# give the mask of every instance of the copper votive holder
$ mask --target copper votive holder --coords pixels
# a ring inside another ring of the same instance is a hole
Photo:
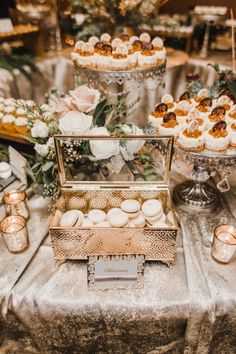
[[[234,255],[236,250],[236,228],[230,225],[223,224],[217,226],[214,231],[214,235],[211,252],[212,258],[217,261],[221,263],[225,263],[225,264],[230,262]]]
[[[0,224],[0,231],[2,234],[6,245],[9,251],[13,253],[19,253],[23,252],[29,247],[29,243],[27,227],[27,220],[22,216],[16,215],[18,216],[9,216],[2,220]]]
[[[29,209],[27,203],[27,196],[25,191],[19,190],[15,190],[5,193],[2,199],[4,206],[5,206],[6,216],[14,215],[18,215],[22,216],[26,219],[28,220],[30,218],[30,214]]]

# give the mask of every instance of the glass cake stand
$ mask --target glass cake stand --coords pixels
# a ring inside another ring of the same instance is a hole
[[[124,97],[127,109],[129,112],[129,120],[141,125],[145,124],[145,120],[147,116],[154,107],[156,103],[156,99],[157,95],[156,91],[160,86],[164,86],[164,82],[166,69],[166,62],[163,62],[161,65],[149,68],[135,68],[128,70],[119,70],[115,71],[111,70],[101,70],[85,68],[75,65],[75,82],[83,83],[90,87],[98,90],[107,98],[108,102],[112,104],[116,103],[118,99]]]
[[[176,186],[174,190],[173,197],[175,204],[189,211],[203,211],[210,212],[216,209],[220,204],[220,199],[219,190],[223,192],[229,189],[228,183],[226,177],[230,174],[230,170],[232,167],[236,167],[236,148],[231,147],[222,152],[215,152],[205,149],[199,153],[187,152],[176,146],[174,153],[174,159],[177,161],[184,161],[188,164],[193,165],[191,180],[187,181]],[[217,186],[217,188],[208,183],[208,180],[215,175],[214,170],[219,172],[224,178]]]

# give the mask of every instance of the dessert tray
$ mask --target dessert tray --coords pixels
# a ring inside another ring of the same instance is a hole
[[[192,175],[190,180],[178,185],[175,187],[173,197],[176,204],[187,210],[198,211],[214,211],[220,204],[220,198],[219,191],[224,192],[228,191],[230,187],[227,180],[227,175],[229,175],[231,168],[236,168],[236,148],[232,147],[229,147],[225,150],[221,152],[217,152],[206,149],[200,152],[187,152],[175,145],[174,154],[174,159],[176,162],[183,161],[189,165],[193,165]],[[214,185],[208,183],[210,177],[215,176],[216,172],[219,172],[223,178],[217,185],[217,189]]]

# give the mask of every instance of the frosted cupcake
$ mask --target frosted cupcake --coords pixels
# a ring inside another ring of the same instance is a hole
[[[186,120],[188,117],[189,112],[191,109],[191,105],[187,100],[183,100],[179,102],[178,102],[176,106],[174,111],[176,115],[177,121],[181,124],[183,124]]]
[[[156,54],[157,62],[157,64],[161,64],[165,59],[166,57],[166,50],[165,50],[163,42],[161,38],[157,37],[155,37],[152,41],[153,47]]]
[[[15,117],[13,115],[9,114],[8,114],[4,116],[2,120],[2,124],[3,128],[9,131],[14,131],[14,129]]]
[[[91,36],[88,41],[88,43],[92,45],[94,47],[95,46],[98,41],[99,43],[99,38],[95,36]]]
[[[5,105],[4,114],[6,115],[11,114],[9,115],[14,115],[15,117],[16,107],[11,105],[7,105],[6,107]]]
[[[122,42],[128,42],[130,38],[128,34],[122,33],[124,34],[119,35],[121,36],[119,37]]]
[[[163,122],[163,118],[164,118],[168,109],[168,108],[167,104],[163,103],[161,103],[155,106],[155,110],[150,114],[148,118],[148,122],[155,128],[159,128],[160,124]]]
[[[110,45],[106,44],[104,44],[100,53],[97,57],[97,68],[103,70],[109,70],[110,68],[112,56],[112,48]]]
[[[179,135],[178,142],[179,145],[183,150],[188,151],[198,152],[203,150],[204,148],[205,141],[203,133],[199,130],[198,123],[197,125],[196,121],[192,121],[187,128],[182,131]]]
[[[82,46],[80,53],[77,58],[77,63],[81,66],[83,67],[94,68],[96,64],[95,61],[94,52],[94,48],[91,44],[87,43],[84,43]]]
[[[131,36],[129,40],[129,42],[132,46],[134,42],[135,41],[140,39],[136,36]]]
[[[205,133],[206,144],[206,148],[210,150],[217,151],[221,151],[225,150],[228,146],[230,142],[230,135],[228,131],[227,130],[227,125],[225,121],[221,120],[213,126],[213,128],[209,130]]]
[[[230,134],[230,145],[234,147],[236,147],[236,123],[231,123],[229,128]]]
[[[180,132],[181,126],[177,120],[176,118],[176,114],[173,112],[168,112],[167,114],[166,112],[164,119],[163,117],[163,121],[159,126],[159,134],[165,136],[173,136],[176,138],[177,138]]]
[[[195,103],[198,104],[202,99],[207,98],[209,97],[208,90],[204,88],[205,89],[201,89],[196,96],[195,96],[193,101],[197,102]]]
[[[139,37],[139,40],[143,42],[144,43],[150,43],[151,39],[150,35],[147,33],[146,32],[142,33]]]
[[[84,43],[83,41],[78,41],[75,43],[75,47],[74,52],[71,53],[71,57],[74,62],[78,64],[80,63],[77,63],[77,60],[80,56],[82,47]]]
[[[141,53],[140,52],[142,51],[142,47],[143,43],[139,40],[135,40],[132,45],[134,53],[135,52]]]
[[[232,106],[233,106],[234,102],[229,96],[223,95],[222,96],[218,98],[217,103],[217,105],[220,105],[224,107],[226,111],[229,111]]]
[[[116,50],[117,47],[122,44],[122,42],[120,38],[114,38],[111,43],[112,49],[115,50]]]
[[[101,35],[100,40],[102,42],[105,44],[110,44],[111,40],[111,35],[107,33],[105,33]]]
[[[136,52],[133,50],[133,46],[129,42],[125,44],[128,50],[128,58],[129,66],[132,67],[138,66],[137,65],[138,59],[138,52]]]
[[[219,107],[215,107],[207,118],[206,123],[207,123],[207,127],[208,129],[212,129],[214,125],[222,120],[225,120],[225,114],[226,112],[224,107],[222,106],[217,106]]]
[[[115,70],[126,70],[129,64],[128,57],[128,49],[126,45],[125,44],[121,44],[123,45],[118,46],[111,58],[111,68]]]
[[[17,118],[16,117],[15,124],[15,129],[18,133],[22,134],[26,134],[28,130],[28,127],[27,126],[28,122],[27,118],[21,117]]]
[[[18,109],[17,107],[15,114],[16,118],[17,118],[21,117],[26,116],[27,113],[25,109],[21,107],[19,107]]]
[[[173,96],[169,94],[165,94],[165,96],[164,94],[161,100],[162,103],[165,103],[170,110],[174,108],[174,101]]]
[[[182,124],[182,128],[184,129],[188,129],[190,125],[191,125],[193,121],[195,122],[198,128],[201,132],[204,132],[206,128],[206,126],[207,126],[205,121],[201,118],[191,117],[190,115],[190,117],[186,119],[186,121]]]
[[[150,43],[146,43],[142,45],[142,48],[141,53],[138,54],[138,63],[140,67],[152,67],[156,65],[157,63],[156,55],[154,50],[153,49],[153,45]]]
[[[194,108],[199,111],[199,114],[201,118],[206,119],[208,119],[207,118],[211,111],[212,101],[209,97],[208,97],[200,100],[199,104]]]
[[[227,123],[236,123],[236,105],[233,105],[229,111],[227,112],[226,119]]]

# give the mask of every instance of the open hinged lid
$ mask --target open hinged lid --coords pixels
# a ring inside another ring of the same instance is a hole
[[[65,188],[67,187],[77,189],[112,188],[118,187],[125,188],[145,188],[158,186],[167,187],[169,183],[169,175],[173,142],[173,137],[163,137],[152,135],[131,136],[125,135],[121,137],[105,136],[92,136],[57,135],[54,137],[58,164],[59,175],[61,187]]]

